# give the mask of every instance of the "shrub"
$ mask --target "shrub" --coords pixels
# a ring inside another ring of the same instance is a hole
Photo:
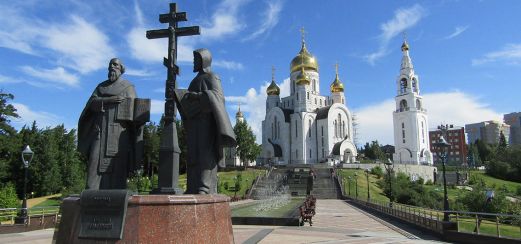
[[[379,179],[383,177],[384,173],[383,174],[383,170],[380,166],[376,166],[371,169],[370,173],[377,176],[378,179],[379,177]]]
[[[20,201],[17,196],[15,186],[10,182],[1,187],[0,190],[0,208],[14,208],[19,207]]]

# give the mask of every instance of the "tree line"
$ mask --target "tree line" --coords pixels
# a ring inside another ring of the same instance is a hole
[[[30,126],[23,126],[18,132],[11,124],[11,120],[19,118],[16,109],[10,102],[15,97],[11,94],[0,90],[0,207],[18,207],[18,199],[22,198],[23,192],[24,170],[21,153],[25,145],[29,145],[34,153],[33,158],[28,169],[27,197],[36,197],[59,193],[65,196],[71,193],[79,193],[86,187],[86,161],[76,149],[77,141],[77,133],[75,129],[67,130],[63,124],[53,127],[40,128],[35,120]],[[138,172],[141,176],[148,176],[152,180],[157,173],[159,157],[160,139],[164,124],[162,118],[158,124],[152,122],[145,125],[143,133],[145,146],[142,168],[136,172],[130,172],[130,177],[137,176]],[[237,148],[238,154],[243,162],[252,162],[260,153],[260,146],[255,143],[255,135],[245,121],[235,125],[234,130],[236,134],[238,144]],[[179,146],[181,150],[180,161],[180,174],[185,173],[187,160],[186,156],[187,148],[185,141],[186,134],[179,119],[176,125],[178,133]]]

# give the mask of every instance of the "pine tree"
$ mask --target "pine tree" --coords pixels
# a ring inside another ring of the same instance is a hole
[[[258,156],[260,155],[261,151],[261,147],[255,142],[256,138],[252,130],[249,126],[246,121],[238,121],[234,127],[234,132],[236,137],[237,143],[237,153],[241,161],[246,163],[255,161]]]

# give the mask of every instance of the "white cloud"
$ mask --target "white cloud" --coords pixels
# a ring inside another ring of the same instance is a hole
[[[168,56],[168,38],[152,39],[146,39],[146,30],[155,29],[154,27],[146,26],[141,9],[136,1],[134,4],[134,10],[137,22],[127,35],[127,45],[129,46],[132,57],[138,60],[148,62],[163,62],[163,57]],[[194,48],[193,45],[195,38],[193,37],[184,37],[178,39],[178,43],[177,62],[189,62],[193,61],[193,56],[192,52]]]
[[[109,44],[109,38],[93,24],[79,16],[73,15],[58,22],[52,22],[27,17],[22,9],[17,9],[13,6],[0,6],[0,21],[2,24],[0,27],[0,46],[12,49],[24,53],[48,58],[59,65],[73,69],[83,74],[88,73],[106,67],[106,61],[114,56],[114,52],[112,48]]]
[[[262,15],[261,19],[262,23],[260,27],[254,32],[249,35],[242,40],[246,41],[254,39],[264,34],[268,35],[272,28],[274,28],[277,24],[279,20],[279,16],[282,9],[282,2],[280,1],[277,1],[273,2],[268,2],[268,7]]]
[[[153,114],[160,115],[164,113],[164,101],[152,99],[151,102],[151,112],[149,113]]]
[[[201,25],[201,37],[205,40],[211,40],[223,38],[223,37],[235,34],[237,33],[245,27],[244,21],[240,20],[238,16],[239,8],[250,0],[223,0],[219,5],[212,16],[211,21]]]
[[[246,120],[251,127],[253,132],[256,136],[257,143],[261,143],[262,139],[262,122],[265,118],[265,106],[267,95],[265,91],[271,82],[266,82],[257,90],[254,88],[250,88],[245,95],[241,96],[229,96],[225,98],[229,108],[233,111],[237,111],[239,102],[240,104],[241,110],[244,114]],[[280,96],[284,97],[289,95],[290,87],[290,79],[286,78],[281,84],[278,84],[281,90]]]
[[[73,87],[77,87],[79,84],[79,80],[77,76],[68,72],[62,67],[57,67],[54,69],[38,69],[28,66],[21,66],[21,70],[27,74],[34,77],[49,81],[57,85],[64,85]]]
[[[426,12],[424,8],[420,4],[416,4],[409,8],[401,8],[395,11],[394,16],[392,19],[384,23],[380,26],[382,32],[379,36],[380,45],[378,51],[365,55],[364,58],[366,61],[372,65],[378,60],[388,54],[388,44],[390,40],[399,34],[410,28],[414,26],[425,16]]]
[[[242,70],[244,67],[242,63],[240,63],[233,61],[221,60],[217,60],[213,62],[213,64],[214,66],[219,67],[226,69],[233,70]]]
[[[459,26],[455,27],[455,31],[449,35],[443,38],[444,39],[446,40],[454,38],[458,36],[468,29],[469,26],[468,25],[466,26]]]
[[[12,78],[12,77],[5,76],[0,74],[0,84],[17,83],[21,82],[20,80]]]
[[[109,38],[92,24],[81,17],[73,15],[71,18],[72,22],[62,25],[53,25],[43,30],[41,34],[45,37],[42,44],[47,47],[61,54],[61,56],[58,61],[61,65],[71,68],[83,74],[87,73],[107,67],[109,59],[115,56],[114,51],[109,44]]]
[[[500,50],[492,52],[486,54],[482,57],[477,59],[472,59],[472,65],[479,65],[492,62],[496,62],[503,61],[509,64],[517,65],[521,63],[521,44],[508,44]]]
[[[424,94],[424,104],[427,111],[429,122],[429,128],[434,128],[441,123],[446,124],[453,124],[459,126],[463,126],[466,124],[489,120],[502,120],[502,114],[490,108],[489,105],[481,103],[475,96],[456,91],[454,92]],[[360,144],[372,141],[377,140],[382,144],[394,144],[393,127],[393,116],[392,111],[396,110],[394,99],[389,99],[379,103],[353,110],[357,117],[358,127],[358,136]]]
[[[43,111],[34,111],[28,106],[23,104],[17,103],[11,103],[17,110],[17,112],[20,118],[14,119],[12,121],[14,127],[19,129],[25,125],[31,125],[35,120],[38,126],[42,128],[47,127],[53,127],[62,124],[63,118],[57,115]],[[72,126],[68,128],[73,128]]]
[[[126,67],[125,71],[125,75],[141,77],[148,77],[153,76],[156,74],[146,69],[135,69]]]

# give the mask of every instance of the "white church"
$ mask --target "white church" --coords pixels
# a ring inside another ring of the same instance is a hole
[[[394,136],[395,152],[393,155],[393,162],[401,164],[424,165],[433,165],[433,160],[432,153],[430,152],[428,128],[428,120],[427,111],[424,107],[423,98],[420,94],[420,85],[418,77],[415,73],[411,59],[409,55],[409,45],[405,40],[401,48],[403,55],[401,63],[400,73],[396,81],[397,95],[395,98],[396,105],[396,109],[393,113]]]
[[[353,163],[357,155],[357,150],[353,140],[354,135],[352,122],[352,114],[346,106],[346,102],[344,94],[344,86],[339,78],[337,65],[335,78],[330,87],[330,96],[320,95],[320,83],[318,63],[314,56],[308,52],[303,36],[300,53],[290,62],[290,96],[280,98],[280,89],[273,78],[267,90],[266,112],[265,119],[262,123],[262,152],[260,157],[265,163],[284,164],[310,164],[327,163],[331,165],[335,163]]]

